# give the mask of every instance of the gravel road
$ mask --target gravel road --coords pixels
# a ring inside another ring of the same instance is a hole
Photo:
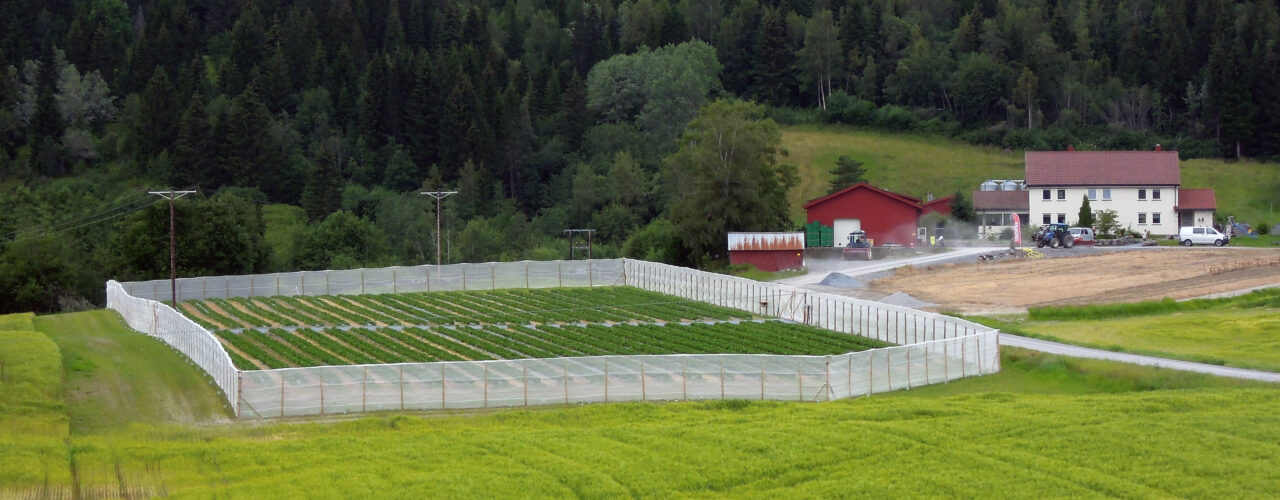
[[[1280,383],[1280,373],[1245,369],[1124,353],[1083,347],[1001,333],[999,337],[1001,345],[1024,348],[1052,354],[1083,358],[1107,360],[1193,372],[1225,377]]]

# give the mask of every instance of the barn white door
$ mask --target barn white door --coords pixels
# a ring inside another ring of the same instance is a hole
[[[860,223],[860,219],[853,218],[851,219],[835,219],[833,229],[833,246],[838,247],[842,247],[846,245],[848,241],[848,237],[851,232],[861,230]]]

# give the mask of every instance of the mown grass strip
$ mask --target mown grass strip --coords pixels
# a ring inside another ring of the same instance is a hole
[[[1105,304],[1070,306],[1045,306],[1028,308],[1028,318],[1034,321],[1086,320],[1131,317],[1220,308],[1280,308],[1280,289],[1268,289],[1251,292],[1242,296],[1214,299],[1197,299],[1179,302],[1169,298],[1158,301],[1150,301],[1131,303]]]

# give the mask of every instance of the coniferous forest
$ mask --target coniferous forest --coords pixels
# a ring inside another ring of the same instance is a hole
[[[417,195],[422,189],[459,191],[444,201],[442,249],[446,262],[566,258],[565,228],[594,228],[595,256],[627,256],[700,266],[722,255],[726,230],[791,230],[785,196],[797,175],[779,154],[780,123],[833,123],[939,135],[1015,149],[1145,149],[1158,141],[1188,157],[1263,158],[1280,156],[1280,7],[1275,0],[584,0],[53,0],[0,2],[0,259],[0,311],[79,309],[101,301],[103,281],[168,277],[168,205],[145,191],[168,187],[199,191],[177,202],[179,276],[427,263],[436,261],[436,200]]]

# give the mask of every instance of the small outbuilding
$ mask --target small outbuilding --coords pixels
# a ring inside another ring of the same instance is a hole
[[[763,271],[775,272],[783,270],[803,268],[803,255],[805,244],[805,232],[730,232],[728,236],[728,244],[730,264],[751,264]]]

